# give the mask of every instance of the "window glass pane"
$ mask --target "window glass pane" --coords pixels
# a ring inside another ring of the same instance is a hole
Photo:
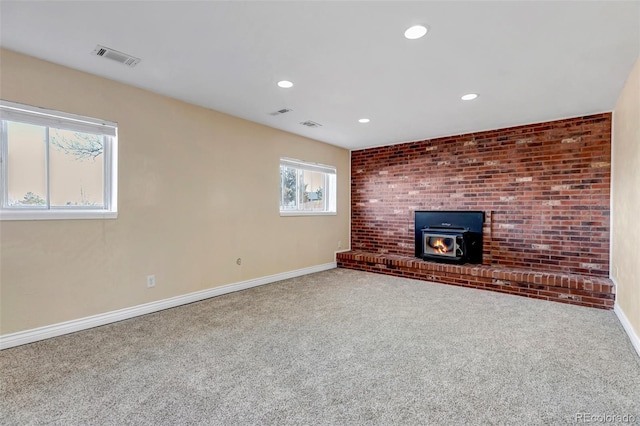
[[[336,179],[335,168],[296,160],[281,158],[280,169],[280,210],[282,215],[315,214],[336,213]]]
[[[8,163],[7,168],[7,193],[8,197],[7,204],[15,207],[26,206],[24,207],[46,206],[46,162],[45,149],[46,127],[16,122],[6,122]]]
[[[301,210],[324,210],[325,180],[324,178],[325,174],[320,172],[301,170],[301,184],[300,186],[302,203]]]
[[[327,188],[325,188],[326,192],[325,199],[326,207],[327,211],[336,212],[337,201],[336,198],[336,174],[328,174],[327,177]]]
[[[50,128],[49,162],[50,172],[50,188],[51,206],[104,207],[104,137],[100,135]]]
[[[280,208],[283,210],[293,210],[297,209],[297,196],[296,192],[297,184],[297,169],[284,166],[280,166],[281,182],[281,204]]]

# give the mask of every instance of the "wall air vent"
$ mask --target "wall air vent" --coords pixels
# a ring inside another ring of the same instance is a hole
[[[140,61],[140,59],[132,56],[101,45],[97,45],[92,54],[98,56],[104,57],[118,62],[127,66],[132,67],[136,66]]]
[[[321,127],[322,125],[316,122],[309,120],[299,123],[301,124],[308,127]]]
[[[275,116],[287,113],[293,110],[285,108],[284,108],[277,111],[275,111],[271,113],[269,113],[270,115]]]

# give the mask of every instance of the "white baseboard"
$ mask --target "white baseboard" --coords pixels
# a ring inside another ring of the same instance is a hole
[[[336,268],[336,262],[329,263],[263,277],[222,286],[148,303],[105,313],[9,334],[0,336],[0,350],[59,336],[135,317],[225,294],[300,276]]]
[[[640,356],[640,337],[636,333],[623,311],[620,307],[616,302],[614,306],[614,311],[627,334],[632,344],[639,356]]]

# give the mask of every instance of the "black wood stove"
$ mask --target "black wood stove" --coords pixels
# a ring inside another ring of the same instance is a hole
[[[453,263],[482,263],[482,228],[484,221],[484,213],[476,211],[415,211],[416,256],[425,260]]]

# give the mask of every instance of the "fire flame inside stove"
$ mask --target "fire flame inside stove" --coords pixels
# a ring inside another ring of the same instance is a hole
[[[447,253],[448,251],[447,247],[443,239],[442,238],[438,238],[430,244],[436,253]]]

